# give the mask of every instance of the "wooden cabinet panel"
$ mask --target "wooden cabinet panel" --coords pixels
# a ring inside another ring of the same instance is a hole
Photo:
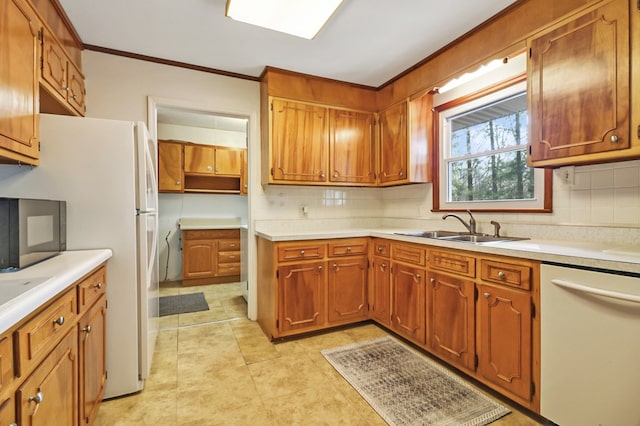
[[[221,147],[215,147],[214,154],[214,165],[215,163],[214,174],[219,175],[240,176],[242,168],[242,149],[225,148]]]
[[[290,245],[286,244],[278,245],[278,259],[280,262],[306,259],[320,259],[325,257],[326,245],[311,241],[313,242],[301,242]]]
[[[528,263],[519,264],[511,262],[504,262],[487,259],[482,259],[480,269],[481,279],[492,283],[506,285],[521,288],[528,291],[531,287],[531,265]]]
[[[215,156],[215,146],[202,145],[184,144],[184,173],[207,174],[214,174]]]
[[[370,286],[370,298],[371,302],[370,317],[379,323],[388,327],[391,325],[390,287],[391,283],[391,269],[389,259],[375,255],[372,260],[372,282]]]
[[[69,330],[75,327],[77,319],[77,309],[76,288],[67,291],[67,292],[42,312],[19,328],[15,333],[15,343],[20,354],[18,359],[16,375],[23,376],[42,360]]]
[[[367,254],[368,244],[368,238],[344,238],[346,239],[341,239],[330,241],[328,245],[330,257],[360,255]]]
[[[426,264],[426,257],[427,249],[423,247],[418,246],[414,246],[406,244],[391,244],[392,255],[392,259],[416,265],[423,266]]]
[[[597,162],[603,152],[624,150],[630,147],[630,95],[629,4],[628,0],[618,0],[587,9],[584,13],[566,20],[530,40],[529,87],[530,139],[530,165],[541,166]]]
[[[215,240],[191,240],[185,239],[183,242],[183,279],[188,279],[210,277],[215,276],[215,265],[216,259],[215,244]]]
[[[85,116],[86,108],[86,93],[84,77],[80,70],[73,62],[69,61],[67,68],[68,78],[68,96],[67,100],[70,106],[81,115]]]
[[[532,370],[532,329],[531,297],[529,293],[521,292],[517,290],[486,285],[479,285],[479,324],[480,336],[478,352],[479,360],[478,370],[483,377],[525,400],[530,400],[531,396]]]
[[[324,325],[326,321],[326,284],[327,280],[325,262],[311,262],[292,265],[278,267],[279,285],[278,291],[279,329],[281,333],[317,328]]]
[[[18,389],[16,393],[16,399],[18,403],[18,416],[21,420],[21,424],[33,426],[49,426],[55,418],[55,425],[68,426],[74,426],[78,424],[78,374],[77,335],[75,325]]]
[[[374,134],[375,122],[373,113],[344,110],[329,109],[329,150],[330,172],[329,180],[333,182],[367,184],[375,184],[375,139]]]
[[[328,321],[331,323],[339,323],[352,322],[359,319],[366,319],[368,311],[367,302],[367,287],[368,261],[366,256],[356,256],[336,259],[329,261],[328,283]]]
[[[159,192],[184,192],[183,160],[183,143],[158,140],[158,184]]]
[[[400,182],[407,180],[407,165],[408,161],[407,144],[407,135],[408,131],[407,122],[407,102],[400,102],[380,112],[379,121],[379,141],[380,145],[379,152],[380,159],[379,170],[379,183],[386,184]]]
[[[0,105],[0,156],[11,161],[37,165],[39,154],[39,74],[40,42],[38,38],[40,24],[34,11],[26,0],[0,0],[0,14],[3,18],[3,23],[0,27],[0,64],[0,84],[3,93]]]
[[[104,393],[106,381],[106,295],[103,294],[100,299],[80,320],[78,325],[79,339],[79,399],[80,421],[85,424],[92,424],[95,418]]]
[[[328,130],[327,109],[323,107],[296,102],[273,99],[271,103],[271,147],[272,153],[271,174],[273,181],[326,182]]]
[[[428,304],[428,346],[441,357],[454,364],[472,371],[475,370],[475,283],[471,280],[435,273],[429,273],[429,280],[427,296]]]
[[[79,312],[81,313],[90,306],[97,300],[106,293],[106,267],[103,266],[84,279],[77,285],[78,293],[78,304]]]
[[[476,266],[475,257],[459,254],[453,251],[435,250],[431,249],[429,252],[429,263],[430,267],[444,271],[451,272],[456,274],[474,278],[476,274],[475,267]]]
[[[0,399],[0,425],[8,425],[10,426],[17,425],[15,407],[15,401],[13,395],[8,396]]]
[[[68,88],[67,77],[67,70],[68,62],[63,47],[55,40],[50,32],[45,28],[43,32],[42,57],[42,65],[41,76],[43,80],[49,84],[51,89],[56,93],[64,100],[66,100]]]
[[[388,258],[391,253],[391,244],[389,240],[382,239],[378,238],[372,238],[373,246],[373,255]]]
[[[425,270],[401,264],[394,262],[392,266],[392,272],[391,276],[392,282],[391,289],[392,311],[392,328],[400,334],[412,340],[421,344],[425,344],[426,335],[425,331],[426,313],[425,276]]]
[[[14,362],[12,340],[10,334],[7,333],[0,336],[0,401],[2,401],[1,397],[7,394],[13,381],[14,375],[14,370],[13,366]]]

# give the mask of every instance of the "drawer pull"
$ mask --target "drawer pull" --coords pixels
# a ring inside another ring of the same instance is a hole
[[[304,256],[305,252],[304,250],[300,250],[300,255]]]
[[[95,284],[94,287],[94,288],[99,289],[101,289],[103,287],[103,283],[101,282],[99,282]]]
[[[88,325],[82,329],[82,331],[87,333],[87,334],[91,333],[92,329],[91,325]]]
[[[53,323],[58,325],[61,326],[64,324],[65,320],[64,316],[60,316],[60,317],[54,320]]]
[[[418,280],[419,278],[420,280],[421,276],[419,273],[415,275]]]
[[[506,277],[505,273],[503,271],[499,271],[498,273],[498,277],[501,279],[505,279]]]
[[[43,396],[42,392],[37,392],[35,396],[31,396],[28,398],[28,402],[35,402],[36,404],[40,404],[43,400]]]
[[[351,247],[347,247],[347,252],[351,252],[352,250],[352,248]]]
[[[331,266],[335,269],[338,269],[338,265],[335,263]]]
[[[486,292],[482,295],[487,299],[489,299],[491,295],[490,293]]]
[[[433,284],[437,283],[436,282],[436,279],[434,278],[430,278],[430,282]]]
[[[386,263],[382,263],[381,266],[382,269],[385,269],[387,267]]]
[[[318,270],[323,270],[323,266],[318,266]]]
[[[377,249],[378,253],[382,253],[384,250],[385,249],[381,246],[380,245]]]

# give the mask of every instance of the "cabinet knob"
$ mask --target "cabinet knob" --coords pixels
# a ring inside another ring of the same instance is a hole
[[[321,179],[325,179],[325,175],[324,172],[321,172],[319,175],[319,176]]]
[[[101,282],[99,282],[95,284],[94,287],[94,288],[99,289],[101,289],[103,287],[103,283]]]
[[[212,166],[208,165],[210,166],[207,166],[207,171],[212,171]]]
[[[489,299],[491,295],[489,294],[491,293],[486,292],[482,294],[484,295],[483,296],[487,299]]]
[[[430,282],[433,284],[437,283],[436,282],[436,279],[434,278],[430,278]]]
[[[417,279],[420,279],[421,277],[422,276],[418,273],[415,275]]]
[[[404,176],[404,172],[401,171],[399,174],[399,176]]]
[[[40,404],[43,400],[43,396],[42,392],[37,392],[35,396],[31,396],[28,398],[28,402],[35,402],[36,404]]]
[[[382,246],[378,246],[380,247],[377,247],[377,251],[380,253],[384,251],[382,250],[384,250]]]
[[[381,266],[382,269],[385,269],[387,267],[386,263],[382,263]]]
[[[220,172],[220,168],[216,167],[215,170],[216,172]]]
[[[612,135],[610,138],[611,142],[616,143],[620,140],[619,139],[617,135]]]
[[[351,247],[347,247],[346,251],[347,249],[347,252],[351,252],[352,250],[352,248]]]
[[[337,267],[339,266],[335,263],[331,266],[335,269],[339,268]]]
[[[320,265],[319,267],[318,265],[318,270],[322,270],[323,268],[324,267]]]
[[[58,325],[61,326],[64,324],[65,320],[64,316],[60,316],[60,317],[54,320],[53,323]]]
[[[304,256],[305,252],[304,250],[300,250],[300,255]]]
[[[176,183],[176,185],[181,185],[181,181],[179,180],[177,180]]]
[[[498,277],[501,279],[505,279],[506,276],[504,272],[503,271],[499,271],[498,273]]]
[[[87,334],[91,333],[92,329],[91,325],[88,325],[82,329],[82,331],[87,333]]]

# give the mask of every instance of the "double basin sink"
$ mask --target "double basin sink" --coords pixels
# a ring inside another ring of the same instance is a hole
[[[478,244],[498,242],[503,242],[525,240],[529,238],[517,237],[494,236],[486,234],[472,234],[460,232],[438,230],[436,231],[399,232],[394,233],[398,235],[426,238],[449,241],[454,241]]]

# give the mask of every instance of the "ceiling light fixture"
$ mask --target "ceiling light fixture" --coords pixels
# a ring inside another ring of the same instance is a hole
[[[342,2],[344,0],[227,0],[226,9],[226,15],[232,19],[308,39],[313,39]]]

